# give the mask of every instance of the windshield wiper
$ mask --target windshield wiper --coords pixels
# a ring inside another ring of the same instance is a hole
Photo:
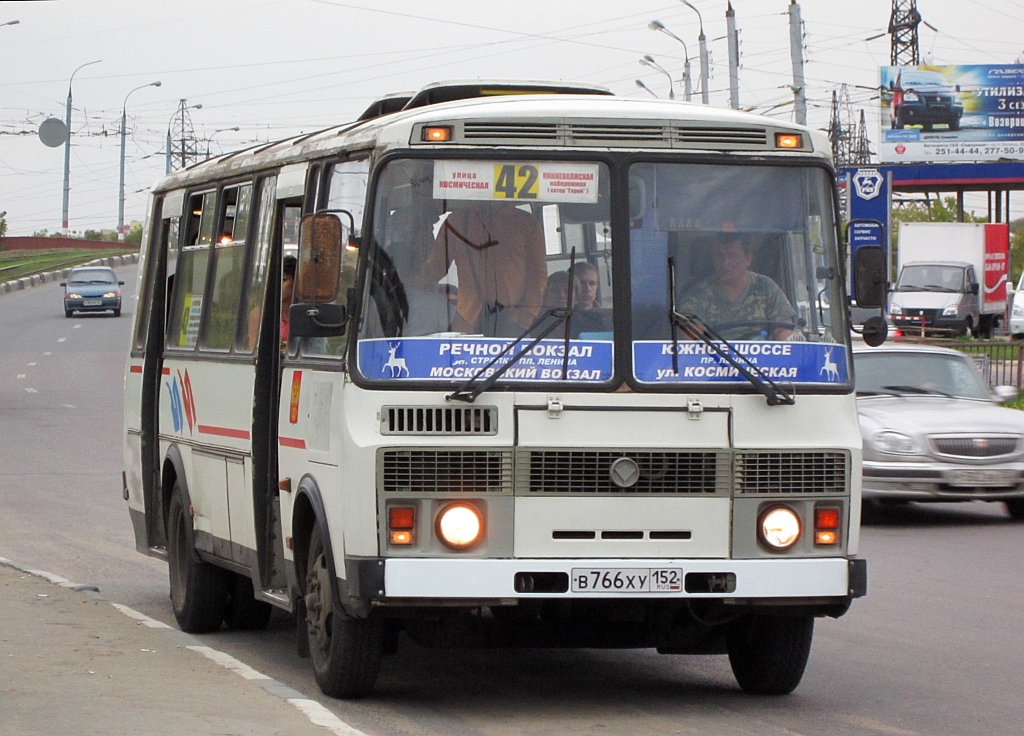
[[[794,396],[786,392],[761,371],[758,366],[736,350],[726,339],[716,333],[705,323],[695,315],[683,315],[676,310],[674,258],[669,257],[668,262],[670,303],[669,318],[671,329],[673,372],[678,376],[677,328],[683,330],[689,335],[703,342],[722,359],[735,368],[766,398],[768,405],[773,406],[782,404],[789,405],[795,404]],[[722,349],[723,344],[728,350]]]
[[[575,256],[575,246],[570,253],[570,264],[568,275],[566,306],[548,309],[540,314],[533,323],[483,366],[467,381],[445,397],[447,401],[457,400],[472,403],[482,393],[490,388],[509,369],[560,325],[565,324],[563,361],[561,379],[566,380],[570,345],[570,324],[573,313]],[[493,366],[536,329],[549,317],[554,317],[553,321],[524,348],[518,351],[512,358],[477,385],[477,381]]]
[[[887,385],[881,388],[887,391],[893,392],[897,395],[902,394],[939,395],[949,398],[954,398],[954,395],[935,389],[909,385]]]

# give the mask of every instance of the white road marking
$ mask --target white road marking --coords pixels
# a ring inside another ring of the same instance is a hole
[[[73,327],[73,329],[79,329],[81,326],[80,322],[79,324],[75,324]]]
[[[26,374],[18,374],[17,377],[20,381],[20,379],[24,379],[26,376]]]
[[[29,362],[27,365],[30,367],[36,366],[37,364],[37,362]]]
[[[38,393],[36,389],[32,388],[26,388],[25,391],[33,394]]]
[[[63,337],[57,340],[58,343],[62,343],[63,342],[67,339]]]
[[[42,354],[45,356],[47,356],[52,355],[52,352],[50,351],[46,351]]]

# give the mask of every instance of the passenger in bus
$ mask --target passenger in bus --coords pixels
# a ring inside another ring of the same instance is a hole
[[[424,268],[425,279],[430,283],[437,283],[446,275],[454,262],[457,271],[458,295],[450,329],[457,332],[495,336],[516,336],[528,329],[540,311],[546,282],[546,269],[543,231],[535,218],[510,202],[492,201],[472,201],[463,203],[442,224]]]
[[[578,308],[582,310],[591,310],[602,306],[598,299],[599,279],[598,268],[591,263],[585,261],[576,264],[574,272],[579,282],[580,287]]]
[[[289,336],[289,312],[293,297],[293,291],[297,260],[294,256],[284,256],[282,267],[281,307],[280,318],[280,339],[282,343],[287,343]],[[248,346],[250,350],[255,348],[259,333],[262,314],[262,309],[259,305],[252,308],[249,315],[248,336]]]
[[[570,336],[578,339],[583,333],[604,332],[611,330],[605,315],[593,309],[587,310],[583,309],[581,305],[584,291],[581,281],[575,274],[574,268],[573,311],[570,317]],[[559,271],[548,275],[544,298],[544,310],[563,308],[567,307],[569,271]],[[543,323],[539,327],[540,331],[547,325]],[[581,268],[578,263],[576,269]]]
[[[795,311],[778,285],[769,277],[750,270],[755,251],[753,241],[741,234],[727,231],[713,247],[711,257],[713,273],[709,279],[699,283],[684,294],[677,307],[681,314],[694,316],[714,330],[725,329],[724,337],[742,339],[761,337],[776,340],[786,340],[792,336]]]

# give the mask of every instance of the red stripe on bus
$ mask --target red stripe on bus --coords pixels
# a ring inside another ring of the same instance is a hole
[[[131,365],[130,368],[130,372],[133,373],[142,373],[144,368],[140,365]]]
[[[247,431],[208,425],[198,425],[197,428],[200,433],[218,436],[228,437],[247,440],[250,439],[250,433]]]
[[[300,439],[285,437],[279,437],[279,442],[281,446],[297,449],[306,449],[306,444],[304,440]]]
[[[161,373],[162,371],[162,375],[170,375],[170,368],[168,367],[163,367]]]

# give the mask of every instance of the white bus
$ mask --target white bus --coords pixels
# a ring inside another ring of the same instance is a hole
[[[433,85],[414,95],[384,97],[353,123],[233,153],[167,176],[155,186],[140,267],[138,307],[126,371],[124,491],[139,551],[169,562],[170,594],[177,623],[187,632],[263,628],[274,606],[294,615],[300,656],[310,656],[318,685],[332,697],[358,697],[372,690],[381,661],[405,635],[420,645],[653,648],[664,654],[727,654],[740,687],[752,693],[788,694],[803,677],[816,616],[841,616],[866,589],[866,565],[858,550],[861,440],[854,404],[846,280],[828,141],[803,126],[694,104],[617,98],[602,88],[568,84],[459,82]],[[882,275],[866,258],[857,275],[861,306],[879,303],[869,289]]]

